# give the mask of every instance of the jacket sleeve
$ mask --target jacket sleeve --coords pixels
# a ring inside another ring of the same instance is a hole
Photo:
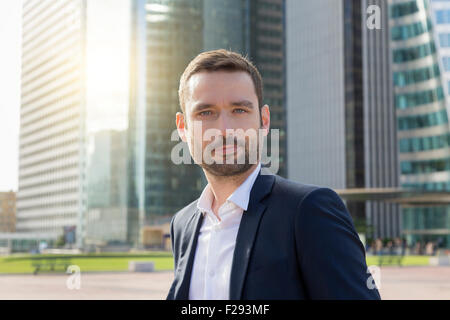
[[[175,245],[174,232],[174,223],[175,215],[174,215],[171,220],[170,227],[170,233],[172,252],[174,260],[174,274],[176,273],[177,267],[178,262],[176,249]]]
[[[176,276],[178,259],[177,257],[176,242],[174,236],[175,236],[174,231],[174,222],[175,216],[173,216],[170,225],[170,235],[172,248],[172,252],[174,260],[174,279],[169,290],[166,300],[174,300],[174,287],[176,283],[175,280]]]
[[[369,289],[368,283],[372,283],[365,259],[365,250],[354,227],[352,219],[340,197],[332,190],[328,188],[317,188],[305,196],[298,206],[298,211],[296,216],[295,231],[297,257],[299,261],[300,271],[306,285],[309,298],[314,299],[381,299],[377,288]]]

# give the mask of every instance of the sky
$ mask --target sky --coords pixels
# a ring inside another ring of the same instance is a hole
[[[18,183],[18,151],[20,99],[21,53],[21,20],[22,0],[0,0],[0,104],[0,191],[7,191],[12,190],[17,191]]]

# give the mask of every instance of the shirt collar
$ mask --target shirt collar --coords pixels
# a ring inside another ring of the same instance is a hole
[[[258,175],[261,168],[261,163],[259,162],[257,166],[253,171],[246,179],[227,199],[227,201],[230,201],[241,208],[245,211],[247,210],[249,201],[250,195],[251,190]],[[197,208],[203,213],[211,211],[211,207],[214,195],[213,194],[208,183],[202,192],[197,203]]]

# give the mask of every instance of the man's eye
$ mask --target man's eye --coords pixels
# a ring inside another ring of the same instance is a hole
[[[246,111],[246,110],[239,108],[238,109],[234,109],[233,112],[240,113],[245,113]]]
[[[201,116],[206,116],[211,115],[211,111],[203,111],[198,114]]]

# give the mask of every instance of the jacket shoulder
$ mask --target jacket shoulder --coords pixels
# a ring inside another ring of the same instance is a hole
[[[197,199],[192,202],[186,206],[175,213],[172,219],[172,224],[176,225],[180,224],[184,224],[184,223],[192,214],[196,209],[197,211],[197,205],[198,199]]]
[[[287,199],[291,199],[295,201],[297,205],[302,202],[303,199],[309,194],[314,191],[321,189],[329,189],[329,188],[317,185],[311,184],[302,183],[287,179],[277,175],[275,175],[275,184],[273,190],[273,195],[277,196],[281,196]]]

